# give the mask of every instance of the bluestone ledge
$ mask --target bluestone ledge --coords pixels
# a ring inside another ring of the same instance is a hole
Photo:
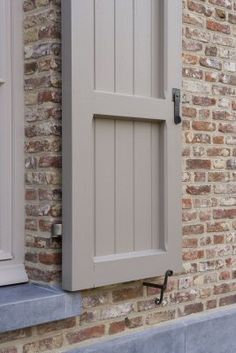
[[[44,286],[32,283],[23,284],[1,287],[0,290],[0,333],[54,321],[76,316],[81,314],[81,296],[79,292],[69,293],[57,287]]]
[[[230,306],[210,311],[204,313],[191,315],[191,316],[179,319],[151,328],[142,329],[142,331],[131,333],[115,338],[98,342],[69,350],[64,353],[155,353],[236,353],[236,337],[235,333],[236,327],[236,305]]]

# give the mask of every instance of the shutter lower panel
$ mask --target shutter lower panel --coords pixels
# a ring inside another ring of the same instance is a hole
[[[63,26],[63,287],[68,290],[76,290],[156,276],[162,274],[169,268],[178,272],[181,268],[181,125],[174,125],[174,106],[172,100],[172,88],[179,88],[181,83],[181,1],[175,0],[62,0]]]

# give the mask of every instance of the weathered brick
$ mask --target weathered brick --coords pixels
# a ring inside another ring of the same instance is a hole
[[[44,324],[36,326],[37,332],[40,336],[41,335],[47,334],[52,332],[61,330],[65,329],[74,328],[76,324],[76,318],[70,318],[64,320],[56,321],[49,323]]]
[[[183,235],[189,235],[200,234],[204,233],[204,226],[202,224],[198,224],[196,225],[185,225],[183,228]]]
[[[190,117],[193,118],[197,116],[197,111],[196,109],[191,107],[187,107],[183,106],[182,109],[182,115],[186,117]]]
[[[211,191],[211,186],[209,185],[192,186],[190,186],[189,184],[186,189],[186,192],[191,195],[202,195],[209,194]]]
[[[184,314],[187,315],[200,312],[203,311],[203,304],[201,303],[196,303],[192,304],[189,304],[185,305],[184,310]]]
[[[211,167],[211,160],[197,159],[188,159],[186,162],[187,169],[210,169]]]
[[[192,123],[192,127],[194,130],[203,131],[214,131],[216,128],[215,124],[213,123],[202,121],[193,121]]]
[[[70,332],[66,334],[66,338],[69,344],[79,343],[79,342],[94,338],[98,338],[104,335],[105,333],[105,325],[99,325],[95,326],[82,329],[78,331],[72,332]]]
[[[223,20],[226,19],[226,13],[224,9],[222,9],[216,8],[215,11],[216,17],[218,17],[218,18]]]
[[[206,46],[205,51],[205,55],[208,56],[215,56],[213,57],[217,56],[217,47],[215,46]]]
[[[131,317],[133,318],[126,317],[125,320],[125,324],[127,328],[131,328],[130,329],[139,327],[143,325],[143,320],[142,316],[137,316],[139,317]]]
[[[235,15],[231,13],[229,13],[228,17],[228,21],[233,24],[235,25],[236,23],[236,15]]]
[[[29,267],[27,264],[26,269],[26,270],[29,276],[36,281],[40,281],[48,283],[49,282],[57,282],[60,280],[61,276],[61,271],[59,270],[49,270],[34,268],[33,266]]]
[[[44,351],[56,349],[61,347],[63,343],[63,337],[60,333],[60,335],[56,335],[53,337],[47,338],[37,341],[35,341],[31,343],[26,343],[23,347],[23,353],[33,353],[44,352]]]
[[[232,0],[209,0],[209,1],[211,4],[220,6],[224,7],[228,9],[232,9]]]
[[[175,311],[173,310],[169,310],[171,311],[164,311],[151,314],[147,315],[146,319],[146,323],[147,325],[151,325],[166,321],[174,318],[175,316]]]
[[[8,342],[12,342],[16,340],[28,338],[32,335],[32,328],[28,328],[24,329],[20,329],[3,333],[0,334],[0,344],[2,344]],[[1,353],[1,348],[0,351]]]
[[[209,43],[210,41],[210,34],[207,32],[196,28],[191,28],[187,27],[185,32],[186,38],[197,40],[204,43]]]
[[[112,293],[112,297],[114,303],[115,302],[132,299],[139,297],[143,295],[143,286],[141,285],[137,286],[114,290]]]
[[[191,250],[193,251],[184,252],[182,257],[184,261],[191,261],[203,258],[204,256],[204,251],[202,250]]]
[[[224,24],[211,20],[207,20],[207,29],[214,31],[216,31],[221,32],[226,34],[230,34],[230,26],[226,24]]]
[[[202,43],[197,42],[192,40],[183,40],[183,49],[187,51],[194,52],[196,52],[201,51],[203,47]]]
[[[213,98],[198,96],[193,96],[193,104],[195,105],[208,106],[212,106],[216,104],[216,100],[217,99]]]
[[[221,219],[226,218],[232,219],[236,217],[236,209],[216,209],[214,210],[213,211],[213,218],[217,219]]]
[[[212,9],[204,4],[198,3],[194,1],[188,0],[187,3],[188,9],[191,11],[198,12],[196,13],[202,14],[208,17],[212,15]]]
[[[236,302],[236,294],[232,295],[226,297],[220,298],[219,303],[220,306],[230,305],[231,304],[235,304]]]
[[[207,232],[224,232],[230,229],[229,228],[229,227],[227,223],[221,222],[216,222],[214,223],[207,223]]]
[[[109,326],[109,333],[110,335],[119,333],[125,330],[126,327],[124,319],[123,321],[115,322],[111,323]]]
[[[222,63],[218,60],[214,58],[210,58],[202,57],[200,59],[200,65],[205,67],[214,69],[219,70],[221,70],[222,66]]]
[[[198,79],[202,79],[203,77],[203,71],[199,69],[187,68],[183,68],[183,73],[182,71],[183,77]]]
[[[62,263],[62,257],[61,253],[50,253],[52,254],[46,253],[40,253],[39,256],[39,260],[42,264],[49,265],[53,265],[51,264],[57,265]]]

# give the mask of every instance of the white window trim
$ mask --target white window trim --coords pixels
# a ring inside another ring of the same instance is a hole
[[[24,157],[24,103],[23,60],[23,0],[0,0],[0,46],[1,50],[0,65],[0,101],[1,105],[0,136],[0,159],[4,168],[0,168],[0,266],[0,285],[6,285],[14,283],[26,282],[28,279],[24,266]]]

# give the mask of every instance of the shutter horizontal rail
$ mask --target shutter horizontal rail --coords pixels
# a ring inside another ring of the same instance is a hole
[[[109,116],[116,116],[128,118],[133,119],[152,120],[166,120],[168,110],[173,111],[172,103],[169,107],[168,102],[164,99],[157,99],[139,96],[125,95],[110,93],[103,92],[99,91],[93,91],[93,102],[92,100],[94,115]]]

